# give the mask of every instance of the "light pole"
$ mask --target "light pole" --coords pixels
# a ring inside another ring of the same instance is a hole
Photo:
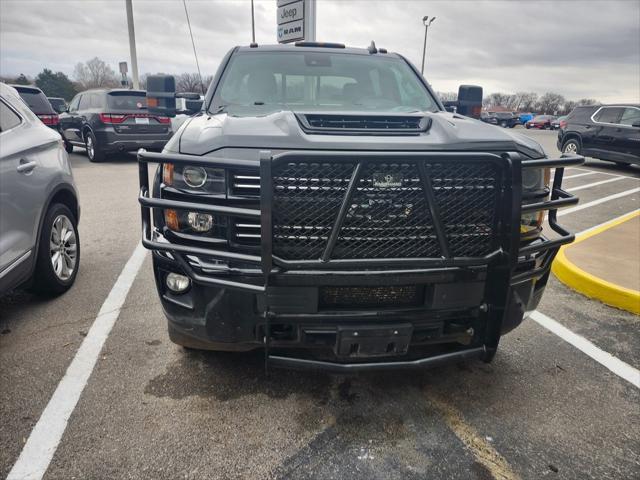
[[[429,16],[424,16],[422,20],[425,27],[425,32],[423,50],[422,63],[421,72],[423,75],[424,71],[425,60],[426,50],[426,46],[428,29],[431,24],[436,18],[437,17],[433,17],[429,20]]]
[[[126,0],[126,10],[128,29],[131,60],[132,71],[133,89],[139,89],[138,67],[137,62],[137,57],[135,39],[135,35],[133,18],[132,1],[130,0]]]

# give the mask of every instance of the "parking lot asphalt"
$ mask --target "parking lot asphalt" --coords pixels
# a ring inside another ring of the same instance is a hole
[[[410,479],[438,478],[483,479],[594,478],[628,479],[640,477],[640,390],[532,319],[503,338],[494,363],[467,362],[422,372],[345,376],[277,370],[265,379],[261,354],[226,354],[187,351],[169,342],[147,254],[44,476],[48,479],[140,478],[165,479],[183,478]],[[133,156],[114,157],[102,164],[90,164],[80,148],[71,157],[82,205],[80,228],[82,259],[76,284],[65,296],[47,301],[18,290],[0,300],[0,474],[4,478],[11,469],[124,266],[139,242],[140,228],[137,200],[137,165]],[[631,366],[640,368],[640,317],[603,305],[570,290],[552,277],[539,311]],[[575,189],[583,205],[593,201],[592,206],[563,214],[560,221],[574,231],[582,231],[640,207],[640,193],[630,193],[640,185],[640,169],[590,160],[583,166],[565,171],[565,188]],[[557,154],[554,132],[517,130],[539,141],[550,155]]]

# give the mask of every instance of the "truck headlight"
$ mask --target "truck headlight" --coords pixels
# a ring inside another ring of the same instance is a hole
[[[540,202],[546,200],[549,194],[550,173],[550,169],[546,168],[526,168],[522,170],[522,201],[523,205]],[[545,214],[544,210],[543,211],[529,212],[521,214],[520,230],[521,237],[527,238],[528,237],[532,238],[538,235],[542,229]]]
[[[163,183],[176,189],[192,194],[211,194],[224,195],[226,192],[225,169],[185,165],[187,166],[168,164],[163,164]]]

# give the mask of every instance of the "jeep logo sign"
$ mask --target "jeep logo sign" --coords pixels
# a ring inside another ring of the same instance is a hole
[[[278,17],[278,25],[290,22],[304,19],[304,4],[303,0],[299,0],[299,1],[282,6],[278,8],[277,19]]]
[[[286,43],[303,40],[315,41],[315,0],[277,0],[277,39],[279,43]]]

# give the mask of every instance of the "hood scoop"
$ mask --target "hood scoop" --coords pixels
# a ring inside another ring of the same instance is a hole
[[[384,136],[416,136],[428,130],[431,125],[431,118],[423,115],[389,114],[382,114],[370,115],[366,114],[316,113],[295,113],[296,117],[301,127],[305,133],[312,134],[339,135],[361,135]]]

